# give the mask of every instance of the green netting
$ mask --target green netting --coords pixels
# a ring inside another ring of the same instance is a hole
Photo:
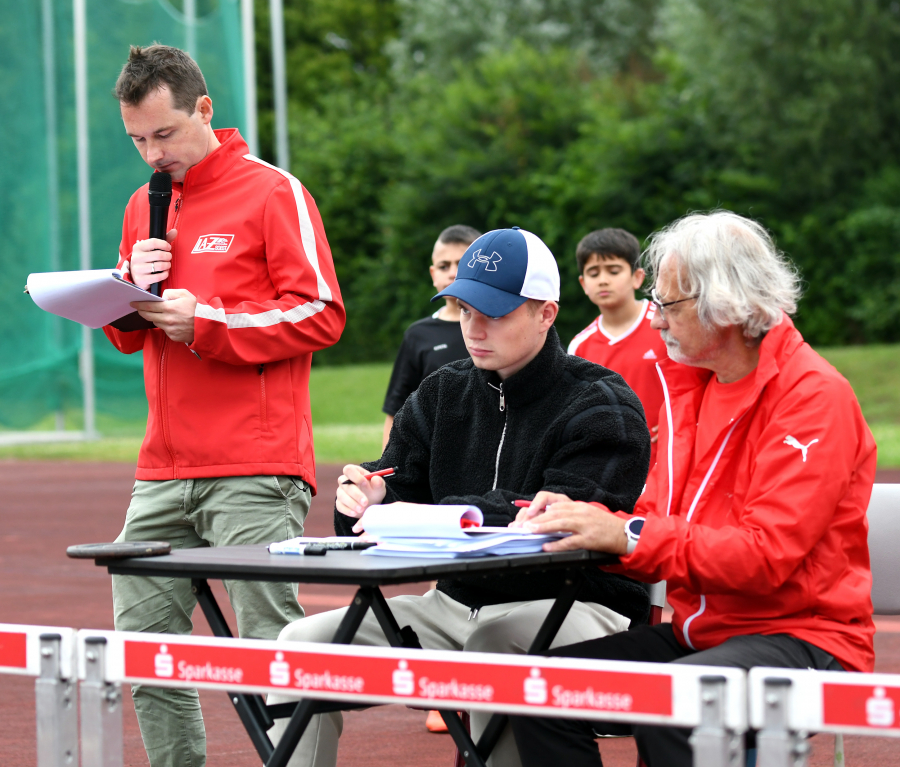
[[[82,427],[82,386],[79,374],[80,326],[40,311],[22,291],[29,272],[79,268],[74,76],[73,0],[0,0],[0,102],[3,110],[0,133],[3,150],[0,179],[0,429],[52,428],[58,413],[70,429]],[[132,44],[145,45],[156,41],[188,49],[203,69],[214,104],[214,127],[245,127],[239,0],[86,0],[87,18],[92,268],[115,266],[123,209],[131,193],[151,175],[123,130],[117,102],[110,92]],[[120,355],[99,331],[94,333],[96,409],[100,431],[116,431],[142,424],[146,415],[141,355]],[[195,24],[186,24],[184,5],[194,8]]]

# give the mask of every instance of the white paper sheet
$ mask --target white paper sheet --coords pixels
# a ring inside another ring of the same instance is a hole
[[[122,273],[116,269],[103,269],[29,274],[27,283],[28,291],[34,301],[41,309],[93,328],[99,328],[135,311],[129,304],[135,301],[147,301],[156,302],[165,300],[122,279]]]

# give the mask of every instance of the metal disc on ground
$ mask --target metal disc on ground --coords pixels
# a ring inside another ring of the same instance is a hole
[[[142,541],[140,542],[128,542],[96,543],[76,545],[67,548],[67,556],[71,558],[87,558],[91,559],[110,558],[149,557],[170,554],[171,546],[168,542],[154,541]]]

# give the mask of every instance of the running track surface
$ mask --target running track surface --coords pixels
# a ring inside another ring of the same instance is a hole
[[[89,562],[65,558],[67,545],[114,540],[121,528],[133,481],[133,467],[129,464],[0,462],[0,495],[2,510],[0,529],[0,622],[113,629],[109,575]],[[429,734],[424,727],[424,713],[389,705],[346,715],[339,755],[339,767],[377,767],[389,763],[404,767],[451,767],[454,748],[449,736]],[[0,766],[5,767],[33,767],[35,763],[34,680],[0,675]],[[260,762],[224,694],[204,691],[201,696],[208,736],[208,764],[212,767],[256,767]],[[900,741],[883,738],[846,738],[848,767],[900,767]],[[326,465],[318,467],[320,495],[315,498],[307,521],[307,535],[331,535],[333,491],[340,467]],[[876,670],[900,674],[900,619],[878,619]],[[347,587],[301,585],[300,600],[309,615],[346,605],[354,589]],[[147,764],[129,694],[125,691],[124,735],[126,767],[143,767]],[[636,750],[631,739],[616,739],[602,744],[605,767],[634,767]],[[819,735],[813,739],[811,765],[832,765],[833,737]],[[387,589],[388,596],[400,593],[425,593],[427,583]],[[900,471],[881,473],[877,481],[900,482]],[[197,633],[210,634],[199,610],[196,614]],[[227,599],[220,583],[212,585],[227,612]]]

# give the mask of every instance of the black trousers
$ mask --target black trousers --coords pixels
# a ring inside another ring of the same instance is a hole
[[[828,653],[806,642],[784,634],[767,636],[755,635],[734,637],[714,648],[699,652],[684,648],[677,641],[670,623],[654,626],[641,626],[619,634],[554,649],[546,654],[558,657],[669,663],[734,667],[748,669],[757,666],[827,670],[843,670],[839,663]],[[562,765],[569,767],[602,767],[602,761],[594,735],[634,735],[640,756],[649,767],[692,767],[693,755],[689,740],[691,729],[579,720],[531,717],[511,717],[511,723],[523,767],[540,767]]]

